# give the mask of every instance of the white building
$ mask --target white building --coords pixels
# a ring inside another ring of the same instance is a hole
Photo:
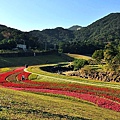
[[[24,50],[25,52],[26,50],[26,45],[22,44],[17,44],[17,48],[20,48]]]

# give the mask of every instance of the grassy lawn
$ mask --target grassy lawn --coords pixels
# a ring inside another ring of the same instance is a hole
[[[106,69],[106,65],[86,65],[86,67],[85,65],[83,69],[90,71],[90,70],[94,70],[100,72],[106,72],[105,69],[106,71],[105,67]]]
[[[79,59],[84,59],[86,60],[93,59],[89,56],[82,55],[76,54],[65,54],[67,55],[74,58]]]
[[[96,106],[93,104],[89,103],[76,99],[70,99],[66,97],[52,96],[45,94],[35,94],[24,92],[17,91],[17,93],[15,90],[11,90],[3,88],[0,88],[0,94],[1,92],[0,101],[0,119],[9,120],[15,119],[20,120],[49,120],[47,119],[54,120],[60,120],[60,118],[63,120],[90,120],[88,119],[97,120],[106,120],[104,119],[113,120],[119,120],[120,118],[119,113],[106,109],[101,108]]]
[[[27,69],[29,71],[35,74],[33,75],[31,74],[29,77],[31,80],[33,76],[34,78],[35,81],[41,81],[39,82],[43,81],[47,81],[58,82],[72,82],[82,84],[93,85],[103,87],[108,87],[118,89],[120,89],[120,84],[118,83],[108,82],[104,82],[96,80],[90,80],[86,79],[73,76],[67,76],[61,75],[54,73],[47,72],[40,69],[42,67],[47,65],[42,65],[38,66],[32,66]],[[51,65],[53,65],[52,63]]]
[[[33,57],[35,56],[27,57],[0,57],[0,68],[6,67],[23,66],[26,64],[30,65],[34,65],[45,64],[46,62],[48,63],[52,63],[65,62],[69,60],[67,59],[71,59],[70,57],[65,55],[63,56],[61,56],[57,54],[52,54],[54,55],[43,55],[37,56]]]
[[[10,68],[0,68],[0,73],[9,71],[10,70],[12,69]]]
[[[26,91],[25,92],[7,89],[0,86],[0,120],[11,120],[15,119],[20,120],[69,120],[120,120],[120,113],[112,110],[101,108],[94,104],[86,101],[71,97],[70,97],[63,95],[55,95],[51,93],[34,93]],[[24,57],[10,58],[6,58],[0,57],[0,72],[3,72],[8,71],[14,69],[11,67],[16,66],[16,67],[20,66],[23,66],[28,63],[29,67],[25,70],[32,72],[32,74],[28,77],[32,80],[42,82],[42,81],[51,82],[58,82],[62,83],[63,82],[68,83],[72,83],[83,84],[99,86],[104,87],[108,87],[118,89],[120,89],[120,84],[118,83],[112,83],[102,82],[94,80],[83,79],[78,77],[73,76],[73,77],[61,75],[54,73],[47,72],[42,70],[40,67],[57,65],[59,63],[64,63],[68,62],[71,58],[72,57],[86,59],[90,59],[90,57],[83,56],[79,55],[69,54],[69,56],[65,56],[67,55],[65,54],[61,56],[57,55],[44,55],[32,57]],[[92,68],[89,69],[103,69],[103,66],[88,66]]]

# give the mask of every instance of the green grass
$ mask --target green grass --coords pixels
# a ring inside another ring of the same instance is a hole
[[[35,80],[39,78],[39,75],[34,74],[30,74],[29,77],[30,80]]]
[[[68,57],[69,59],[71,58],[65,55],[63,56],[65,57],[58,55],[60,54],[54,54],[52,55],[43,55],[37,56],[33,57],[35,56],[27,57],[0,57],[0,68],[6,67],[10,67],[17,66],[15,67],[20,66],[24,66],[25,64],[32,65],[36,65],[45,64],[46,62],[51,63],[65,62],[68,61]]]
[[[10,68],[0,68],[0,73],[10,71],[12,69]]]
[[[106,109],[101,108],[89,103],[78,100],[73,99],[69,99],[63,96],[64,97],[55,96],[44,94],[35,94],[24,92],[17,91],[17,93],[15,90],[11,90],[3,88],[0,88],[0,94],[1,92],[0,101],[0,119],[2,120],[3,118],[9,120],[15,119],[20,120],[60,120],[60,118],[64,120],[85,120],[89,119],[96,120],[108,120],[119,120],[120,118],[119,113]]]
[[[73,58],[80,59],[84,59],[86,60],[93,59],[89,56],[81,55],[77,54],[65,54]]]
[[[105,69],[106,65],[85,65],[87,66],[83,66],[85,67],[81,69],[84,69],[90,71],[92,70],[100,72],[105,71]]]
[[[120,83],[109,82],[105,82],[96,80],[90,80],[86,79],[73,76],[67,76],[61,75],[54,73],[47,72],[40,69],[41,67],[46,66],[48,65],[40,65],[38,66],[32,66],[27,69],[29,71],[33,73],[38,75],[40,77],[36,77],[38,78],[33,80],[38,81],[45,81],[60,82],[72,82],[82,84],[93,85],[103,87],[108,87],[118,89],[120,89]],[[52,63],[51,65],[53,65]]]
[[[0,120],[14,120],[12,119],[21,120],[61,120],[85,120],[89,119],[96,120],[120,120],[120,113],[110,110],[101,108],[89,102],[88,102],[74,98],[61,95],[57,95],[40,93],[34,93],[17,91],[3,88],[0,87]],[[26,64],[30,65],[27,70],[28,70],[36,74],[29,75],[30,79],[37,81],[67,82],[65,83],[73,82],[84,84],[95,85],[107,87],[115,87],[119,89],[120,89],[120,84],[118,83],[107,83],[93,80],[81,79],[78,77],[70,77],[51,73],[41,70],[41,67],[53,65],[55,65],[55,63],[63,62],[67,62],[70,57],[72,57],[73,56],[68,57],[56,55],[40,55],[42,56],[28,57],[7,58],[0,57],[0,67],[8,67],[6,68],[2,68],[0,72],[3,71],[7,71],[12,68],[9,67],[12,66],[23,66]],[[82,56],[78,56],[86,59],[90,59]],[[49,64],[45,64],[46,62],[47,60]],[[36,66],[31,66],[31,65],[35,65]],[[99,68],[100,66],[96,67]]]

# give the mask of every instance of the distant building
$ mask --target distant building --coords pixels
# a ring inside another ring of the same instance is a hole
[[[17,44],[17,48],[20,48],[24,50],[25,52],[26,50],[26,45],[22,44]]]

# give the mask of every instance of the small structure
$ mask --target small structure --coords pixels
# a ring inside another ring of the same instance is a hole
[[[34,51],[34,56],[36,56],[36,53]]]
[[[26,50],[26,45],[24,44],[17,44],[17,48],[20,48],[24,50],[25,52]]]

